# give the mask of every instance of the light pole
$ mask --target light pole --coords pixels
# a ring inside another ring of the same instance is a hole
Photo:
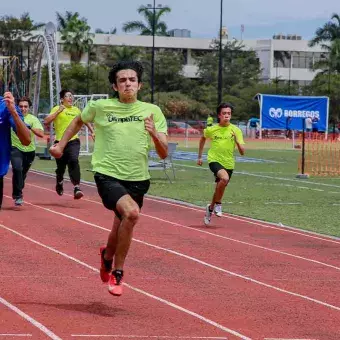
[[[222,50],[222,33],[223,5],[223,0],[221,0],[220,3],[220,27],[219,46],[219,57],[218,76],[218,101],[217,105],[219,105],[222,101],[222,89],[223,73],[222,75],[223,69]]]
[[[153,10],[152,23],[152,50],[151,69],[151,82],[150,80],[151,86],[151,103],[154,103],[154,84],[155,64],[155,20],[156,10],[158,9],[162,9],[162,5],[158,5],[156,8],[155,0],[153,0],[153,5],[149,4],[148,3],[147,7]]]

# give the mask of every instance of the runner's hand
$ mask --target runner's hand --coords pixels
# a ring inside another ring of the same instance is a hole
[[[157,133],[155,126],[154,119],[153,120],[154,115],[152,113],[151,116],[144,119],[145,127],[145,128],[149,133],[151,136],[155,136]]]
[[[59,143],[52,145],[49,150],[51,155],[55,158],[61,158],[63,154],[63,150],[62,149],[59,145]]]
[[[202,166],[203,162],[202,158],[198,158],[197,163],[197,165]]]
[[[10,112],[12,112],[16,111],[15,106],[15,101],[14,97],[11,92],[5,92],[3,98],[7,107]]]
[[[59,107],[58,111],[59,111],[60,114],[65,108],[65,106],[61,104]]]

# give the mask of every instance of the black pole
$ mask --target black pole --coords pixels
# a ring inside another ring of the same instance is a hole
[[[156,7],[155,0],[153,2],[153,12],[152,31],[153,40],[152,45],[152,55],[151,72],[151,103],[154,103],[154,73],[155,55],[155,15]]]
[[[30,60],[30,44],[28,44],[27,47],[27,80],[26,85],[27,83],[26,88],[26,95],[28,95],[30,94],[30,90],[29,86],[31,77],[31,73],[29,72],[31,72],[30,67],[31,67]]]
[[[219,47],[219,57],[218,76],[218,101],[217,105],[219,105],[222,101],[222,85],[223,77],[222,73],[223,69],[222,50],[222,31],[223,11],[223,0],[221,0],[220,5],[220,28]]]
[[[304,175],[305,171],[305,118],[302,119],[303,124],[302,135],[302,152],[301,169],[301,174]]]
[[[289,96],[291,93],[291,76],[292,60],[292,55],[290,52],[289,63],[290,63],[289,66]]]

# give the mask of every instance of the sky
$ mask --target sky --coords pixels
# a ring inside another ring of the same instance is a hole
[[[241,39],[241,25],[244,25],[243,39],[269,39],[275,34],[297,34],[308,40],[313,37],[316,29],[329,21],[333,13],[340,13],[339,0],[283,0],[223,0],[223,25],[227,27],[230,38]],[[65,13],[65,11],[79,12],[81,17],[86,18],[92,29],[100,28],[107,31],[116,26],[118,34],[126,34],[120,29],[126,21],[140,20],[141,16],[137,12],[137,8],[141,5],[151,4],[153,0],[129,0],[125,1],[109,0],[83,1],[77,0],[31,0],[27,1],[19,0],[11,0],[9,1],[1,1],[0,16],[11,15],[18,17],[24,12],[28,12],[34,21],[45,23],[49,21],[56,23],[56,12]],[[156,1],[156,5],[160,4],[169,6],[172,11],[164,17],[169,29],[178,28],[191,30],[191,37],[202,38],[215,38],[218,34],[220,19],[220,6],[221,0],[163,0]]]

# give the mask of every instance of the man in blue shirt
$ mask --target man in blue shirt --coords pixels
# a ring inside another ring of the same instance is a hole
[[[25,124],[22,115],[20,111],[15,105],[15,100],[11,92],[5,92],[4,97],[0,97],[0,209],[1,209],[3,197],[3,178],[7,173],[9,167],[11,152],[11,127],[15,131],[20,141],[24,145],[29,145],[31,141],[29,128]]]

